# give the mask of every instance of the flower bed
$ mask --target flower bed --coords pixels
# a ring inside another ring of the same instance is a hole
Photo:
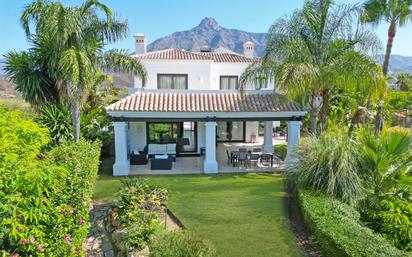
[[[112,231],[112,240],[118,253],[125,256],[129,253],[138,252],[144,249],[149,241],[152,235],[163,230],[162,220],[167,198],[167,190],[149,185],[143,179],[132,179],[123,181],[124,186],[120,192],[117,206],[109,212],[109,217],[110,231]]]

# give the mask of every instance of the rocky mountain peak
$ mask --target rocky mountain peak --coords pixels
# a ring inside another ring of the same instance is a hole
[[[210,17],[204,17],[206,18],[202,19],[199,25],[199,27],[207,29],[215,30],[216,31],[220,30],[220,27],[218,23],[214,18]]]

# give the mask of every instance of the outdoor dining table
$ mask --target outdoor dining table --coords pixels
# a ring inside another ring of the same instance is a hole
[[[271,167],[273,167],[274,155],[273,153],[265,152],[253,152],[250,151],[246,152],[246,154],[248,159],[250,155],[253,154],[259,155],[259,159],[261,158],[262,154],[266,154],[270,155],[270,161]],[[234,168],[236,165],[235,161],[238,156],[240,155],[240,151],[236,150],[235,151],[231,151],[231,161],[233,165]]]

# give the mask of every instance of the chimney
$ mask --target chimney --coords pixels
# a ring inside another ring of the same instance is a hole
[[[135,40],[135,54],[141,54],[146,53],[146,45],[147,37],[143,34],[139,33],[134,36]]]
[[[200,46],[200,52],[211,52],[211,47],[207,45],[202,45],[204,46]]]
[[[255,54],[254,55],[255,48],[254,50],[255,44],[253,42],[249,41],[248,41],[243,44],[244,51],[244,55],[249,58],[254,58]]]

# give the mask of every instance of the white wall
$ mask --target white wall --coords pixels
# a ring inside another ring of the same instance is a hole
[[[146,128],[146,122],[129,122],[129,139],[130,151],[136,150],[141,151],[145,149],[143,148],[147,145]]]
[[[147,71],[148,78],[146,84],[146,89],[157,89],[157,74],[188,74],[188,89],[203,90],[209,89],[210,83],[210,67],[211,61],[162,61],[147,60],[142,61]],[[135,77],[135,87],[141,88],[141,80]]]
[[[193,90],[220,90],[220,76],[236,76],[240,77],[249,64],[247,63],[215,63],[211,61],[197,61],[189,60],[191,61],[177,60],[173,61],[161,60],[141,60],[147,70],[148,78],[146,84],[146,89],[157,89],[157,74],[188,74],[188,89]],[[139,78],[135,78],[134,88],[141,88],[141,81]],[[254,89],[254,85],[247,85],[245,89]],[[268,89],[273,89],[273,83],[269,83]]]

